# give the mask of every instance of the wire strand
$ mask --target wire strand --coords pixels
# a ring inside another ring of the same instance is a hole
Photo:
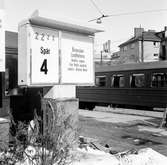
[[[94,6],[98,11],[101,15],[105,15],[103,13],[95,3],[93,0],[90,0]]]
[[[116,16],[129,15],[142,14],[146,13],[150,13],[153,12],[151,13],[156,12],[162,12],[167,11],[167,9],[156,9],[154,10],[148,10],[133,12],[121,13],[108,15],[108,17]]]
[[[142,14],[147,13],[162,12],[166,12],[167,10],[167,9],[157,9],[153,10],[149,10],[139,11],[133,12],[121,13],[115,14],[105,15],[102,13],[101,12],[102,16],[88,21],[89,22],[94,21],[100,19],[102,19],[108,17],[120,16],[133,15]]]

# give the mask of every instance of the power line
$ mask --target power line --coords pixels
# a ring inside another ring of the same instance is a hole
[[[167,11],[167,9],[157,9],[153,10],[146,10],[142,11],[130,12],[122,13],[114,14],[106,15],[102,14],[102,16],[88,21],[89,22],[93,21],[97,21],[97,23],[101,23],[101,19],[105,18],[106,17],[122,16],[131,15],[141,14],[148,13],[160,12],[164,12]]]
[[[90,0],[94,6],[98,11],[101,15],[105,15],[103,13],[96,4],[93,0]]]
[[[141,14],[148,13],[158,12],[162,12],[167,11],[167,9],[157,9],[153,10],[148,10],[133,12],[121,13],[108,15],[108,17],[115,16],[129,15]]]

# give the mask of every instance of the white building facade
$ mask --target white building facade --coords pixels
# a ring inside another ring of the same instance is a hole
[[[134,37],[125,42],[120,45],[119,44],[120,50],[120,61],[121,59],[123,63],[128,63],[141,62],[145,62],[158,61],[160,58],[160,45],[161,39],[157,36],[155,31],[152,30],[146,31],[145,32],[143,28],[135,28],[134,31]]]

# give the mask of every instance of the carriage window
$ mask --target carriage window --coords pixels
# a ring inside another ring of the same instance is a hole
[[[96,86],[101,87],[107,86],[106,85],[106,76],[96,76],[95,82]]]
[[[167,85],[167,73],[153,73],[152,76],[151,87],[166,87]]]
[[[134,74],[130,76],[130,81],[131,87],[136,88],[140,88],[145,86],[145,78],[144,74]]]
[[[111,87],[114,87],[119,88],[120,86],[120,88],[125,86],[125,77],[122,75],[115,75],[111,76]]]

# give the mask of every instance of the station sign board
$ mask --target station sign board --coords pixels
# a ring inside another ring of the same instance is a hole
[[[5,14],[3,9],[1,9],[0,12],[0,72],[4,72],[5,70],[5,33],[4,22],[4,18]]]
[[[36,86],[51,86],[57,84],[89,85],[94,85],[94,70],[93,57],[94,33],[99,31],[92,28],[74,24],[75,23],[68,23],[60,21],[52,20],[37,16],[31,19],[24,21],[19,24],[18,43],[18,85],[23,86],[27,86],[31,87]]]
[[[32,26],[30,24],[26,24],[24,25],[19,30],[19,45],[20,43],[19,50],[19,57],[18,61],[19,65],[19,84],[21,85],[34,86],[42,86],[54,84],[58,83],[59,79],[58,72],[59,74],[58,53],[58,31],[45,28],[42,27]]]
[[[93,84],[94,82],[94,76],[93,57],[93,39],[92,37],[77,35],[78,34],[64,33],[66,32],[62,33],[61,44],[61,62],[62,60],[61,69],[61,82],[64,84],[71,84],[69,83],[76,84]]]
[[[58,63],[58,32],[54,30],[44,29],[46,28],[32,27],[34,26],[30,27],[30,40],[31,60],[30,58],[31,66],[31,83],[35,85],[36,84],[51,84],[58,83],[59,80],[58,75],[59,70]]]

